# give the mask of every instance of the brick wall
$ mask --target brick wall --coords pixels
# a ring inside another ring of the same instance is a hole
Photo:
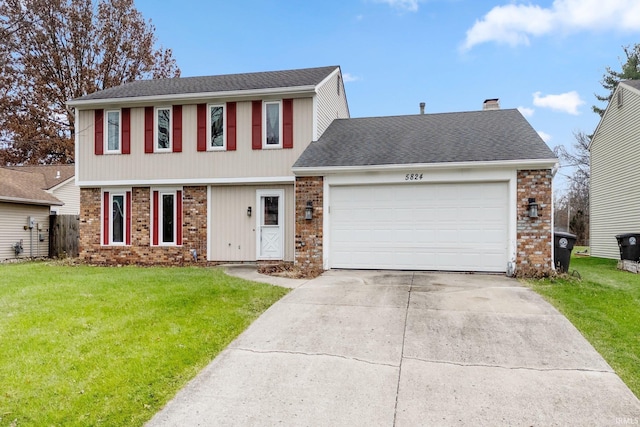
[[[310,275],[316,274],[323,269],[323,177],[297,177],[295,185],[295,198],[296,202],[295,213],[295,266],[306,272]],[[305,211],[308,201],[311,201],[313,205],[313,218],[310,220],[305,220]]]
[[[90,263],[103,264],[152,264],[181,265],[185,263],[193,263],[193,258],[190,251],[196,249],[199,263],[206,263],[206,255],[207,191],[205,186],[183,187],[183,246],[156,247],[150,246],[151,221],[150,214],[150,187],[132,187],[132,202],[131,209],[132,217],[130,246],[101,246],[101,188],[81,188],[80,207],[80,258]]]
[[[516,259],[516,273],[520,276],[542,275],[551,271],[553,265],[552,254],[553,239],[552,234],[552,170],[520,170],[517,174],[517,236]],[[539,205],[538,218],[528,218],[528,202],[529,198],[534,198]]]

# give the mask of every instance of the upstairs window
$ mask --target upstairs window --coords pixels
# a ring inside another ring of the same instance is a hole
[[[172,147],[171,128],[171,113],[172,109],[169,107],[156,108],[156,115],[155,138],[155,150],[160,152],[165,151],[171,151]]]
[[[226,139],[225,130],[226,124],[225,113],[225,109],[224,105],[208,105],[208,135],[209,149],[214,150],[226,150]]]
[[[121,149],[120,114],[120,110],[114,110],[110,111],[106,111],[105,115],[106,117],[105,124],[106,126],[105,133],[107,137],[106,140],[107,143],[106,150],[107,153],[120,153]]]
[[[282,113],[282,105],[280,101],[274,102],[264,102],[264,148],[282,148],[282,119],[281,121]]]

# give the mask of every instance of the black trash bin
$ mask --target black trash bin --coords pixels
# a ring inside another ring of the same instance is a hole
[[[568,271],[570,262],[571,253],[576,241],[576,235],[556,231],[554,234],[554,264],[558,272],[563,273]]]
[[[640,233],[628,233],[622,234],[616,236],[620,252],[620,260],[631,260],[636,262],[640,260]]]

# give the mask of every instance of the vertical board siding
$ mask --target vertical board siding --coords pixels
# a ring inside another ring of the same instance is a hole
[[[81,182],[104,182],[109,181],[148,180],[211,179],[220,178],[227,179],[250,177],[292,176],[291,167],[313,138],[313,98],[293,99],[293,149],[252,150],[252,101],[236,102],[236,150],[197,152],[198,134],[198,108],[197,104],[183,105],[182,118],[183,149],[181,153],[144,153],[145,129],[145,107],[131,108],[131,139],[132,149],[130,155],[93,156],[93,131],[80,132],[78,147],[78,174],[77,179]],[[80,111],[79,120],[81,128],[93,125],[93,110]]]
[[[349,110],[341,76],[338,72],[328,80],[318,89],[317,100],[317,139],[321,136],[333,120],[340,118],[349,118]],[[338,86],[341,89],[338,91]]]
[[[209,206],[211,230],[209,235],[211,251],[209,259],[215,261],[256,261],[256,239],[258,211],[256,204],[256,189],[285,189],[284,220],[285,224],[284,237],[284,261],[294,261],[294,231],[295,227],[294,212],[294,189],[293,185],[259,186],[213,186]],[[247,216],[247,209],[250,205],[252,209],[252,217]]]
[[[620,87],[624,91],[623,106],[618,109],[616,99],[612,97],[612,104],[604,117],[591,148],[590,233],[591,255],[599,257],[619,259],[619,251],[615,235],[633,232],[640,233],[640,200],[637,196],[637,173],[640,162],[640,94]]]
[[[28,205],[0,202],[0,260],[30,257],[32,247],[34,257],[48,257],[49,251],[49,216],[50,206],[44,206]],[[22,240],[23,251],[17,258],[12,248],[13,244]],[[27,219],[29,216],[33,217],[35,222],[35,226],[32,230],[23,228],[27,225]],[[39,241],[42,236],[43,241]]]

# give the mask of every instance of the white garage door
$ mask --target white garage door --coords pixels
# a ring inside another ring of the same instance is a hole
[[[488,183],[379,185],[355,186],[333,186],[330,191],[330,268],[389,269],[469,271],[505,272],[507,262],[508,222],[508,183]]]

